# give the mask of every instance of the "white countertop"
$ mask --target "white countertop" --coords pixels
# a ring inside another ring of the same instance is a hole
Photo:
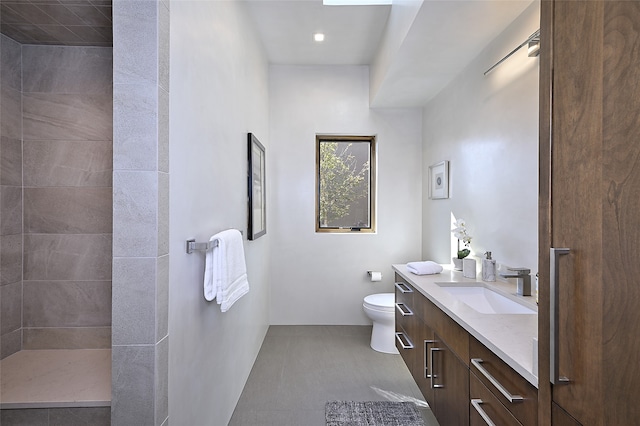
[[[464,278],[462,272],[452,270],[450,265],[441,265],[445,268],[442,273],[433,275],[415,275],[407,270],[406,265],[391,265],[394,270],[411,284],[421,293],[453,319],[468,332],[533,385],[538,388],[538,378],[533,372],[533,339],[538,336],[537,323],[537,314],[481,314],[442,289],[437,283],[458,283],[463,284],[479,283],[536,311],[535,296],[516,296],[516,285],[499,281],[490,283],[479,280]]]

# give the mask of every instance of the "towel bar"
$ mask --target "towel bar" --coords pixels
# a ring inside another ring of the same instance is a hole
[[[199,243],[194,240],[196,239],[190,239],[186,241],[186,253],[191,254],[195,251],[205,251],[218,246],[218,240]],[[243,235],[242,231],[239,232]]]
[[[189,254],[193,253],[195,251],[205,251],[217,246],[218,241],[211,241],[204,243],[197,243],[194,238],[186,241],[186,253]]]

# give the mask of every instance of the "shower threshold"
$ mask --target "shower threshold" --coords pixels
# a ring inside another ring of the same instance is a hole
[[[111,405],[111,349],[58,349],[56,350],[26,350],[20,351],[0,361],[0,409],[72,407],[102,407]]]

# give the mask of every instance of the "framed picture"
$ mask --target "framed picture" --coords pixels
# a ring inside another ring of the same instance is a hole
[[[249,132],[248,137],[248,240],[254,240],[266,234],[266,204],[265,181],[265,148],[253,134]]]
[[[448,180],[449,166],[449,161],[443,161],[429,167],[429,199],[444,199],[449,198],[449,184]]]

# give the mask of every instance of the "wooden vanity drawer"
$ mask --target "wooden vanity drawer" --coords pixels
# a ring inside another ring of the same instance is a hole
[[[396,273],[395,280],[395,300],[396,304],[400,304],[406,306],[409,310],[414,311],[414,298],[417,291],[401,277]],[[400,310],[396,307],[396,314]]]
[[[513,415],[519,422],[526,426],[537,424],[537,389],[477,340],[470,335],[470,368],[473,373],[491,392]],[[523,397],[518,401],[516,397],[512,403],[497,386],[501,386],[504,392],[513,396]],[[492,383],[488,376],[492,377],[497,384]]]
[[[396,347],[410,369],[416,363],[417,351],[415,346],[418,342],[416,340],[416,335],[417,319],[413,312],[414,299],[415,289],[411,286],[396,273],[395,290],[395,317]]]
[[[498,400],[492,392],[488,390],[486,386],[475,376],[471,373],[470,378],[470,396],[469,409],[470,417],[469,426],[485,426],[489,423],[481,416],[485,414],[493,424],[503,426],[521,426],[521,424]]]

